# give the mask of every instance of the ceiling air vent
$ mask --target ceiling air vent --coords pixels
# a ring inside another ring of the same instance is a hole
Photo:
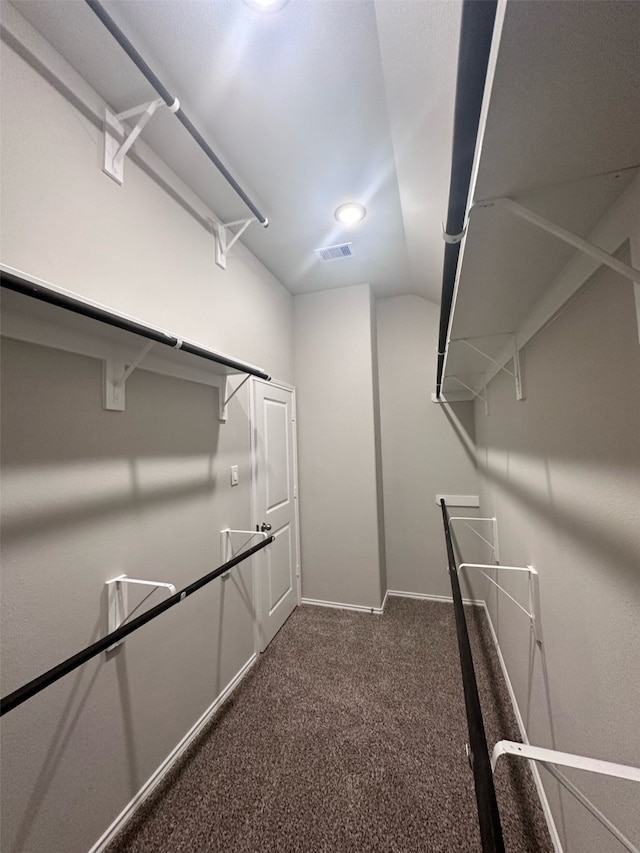
[[[315,253],[320,260],[325,261],[331,261],[353,256],[354,254],[351,243],[337,245],[316,249]]]

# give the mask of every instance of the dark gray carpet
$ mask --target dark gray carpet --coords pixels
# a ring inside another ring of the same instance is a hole
[[[328,851],[428,851],[432,853],[469,853],[480,850],[473,782],[464,747],[468,739],[452,605],[390,597],[384,616],[306,606],[297,609],[257,664],[198,739],[108,849],[108,853],[174,853]],[[504,760],[495,777],[508,853],[540,853],[553,850],[528,767]],[[484,615],[480,608],[465,608],[490,747],[500,738],[520,739]]]

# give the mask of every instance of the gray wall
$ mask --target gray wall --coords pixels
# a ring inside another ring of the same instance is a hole
[[[373,353],[374,337],[370,288],[368,284],[296,296],[294,313],[300,494],[302,593],[305,598],[379,608],[382,600],[383,555],[380,550],[380,531],[376,442],[376,413]]]
[[[101,407],[101,364],[96,360],[6,339],[2,351],[2,695],[106,634],[105,581],[120,574],[170,582],[180,589],[220,564],[219,530],[226,526],[246,528],[250,495],[247,416],[240,403],[231,406],[228,424],[218,425],[215,392],[205,386],[139,371],[128,380],[126,412],[106,412]],[[127,639],[115,653],[99,656],[2,719],[2,849],[8,851],[86,851],[253,654],[251,567],[237,567],[229,581],[217,581]],[[240,465],[240,486],[230,488],[228,464]],[[130,607],[143,600],[141,593],[129,588]],[[144,607],[160,602],[167,593],[155,592]]]
[[[435,386],[435,354],[437,350],[439,307],[417,295],[377,299],[378,347],[388,589],[425,594],[451,596],[451,588],[446,570],[447,562],[441,512],[435,501],[436,494],[479,494],[475,461],[472,403],[443,406],[431,403],[431,392]],[[466,559],[482,560],[486,558],[482,544],[479,549],[472,535],[458,528]],[[472,587],[463,580],[463,595],[472,598],[484,598],[483,589],[477,582]],[[474,510],[453,507],[450,514],[469,516],[477,514]]]
[[[527,400],[516,403],[512,381],[502,374],[489,384],[490,415],[486,418],[482,405],[475,410],[483,511],[498,515],[503,564],[534,565],[540,576],[544,654],[537,653],[530,675],[528,619],[507,600],[488,595],[488,604],[530,740],[535,744],[640,767],[640,412],[640,355],[632,283],[604,267],[557,319],[524,349],[522,362]],[[559,798],[555,783],[541,770],[567,853],[613,853],[622,848],[568,793]],[[640,843],[640,815],[637,784],[568,770],[567,774],[636,844]],[[504,577],[505,587],[526,605],[524,582]]]
[[[246,528],[251,521],[248,398],[246,386],[231,402],[228,424],[219,425],[215,389],[136,370],[127,383],[127,412],[104,412],[101,399],[101,364],[97,360],[10,340],[3,348],[2,375],[3,548],[2,555],[2,695],[78,650],[105,632],[104,582],[120,573],[172,582],[178,589],[219,564],[219,529],[228,526]],[[70,290],[266,368],[278,379],[293,380],[292,296],[238,243],[224,273],[214,265],[214,238],[175,193],[206,217],[211,212],[139,142],[135,144],[147,164],[127,158],[124,186],[119,187],[100,171],[101,133],[90,118],[100,100],[5,3],[2,18],[58,77],[46,80],[4,43],[2,53],[2,261]],[[141,630],[110,657],[101,656],[2,719],[2,850],[8,853],[81,853],[91,846],[253,653],[250,567],[236,568],[231,581],[218,581]],[[240,465],[240,486],[230,489],[228,467]],[[79,100],[75,106],[59,92],[61,78]]]
[[[3,20],[52,71],[46,80],[5,43],[2,52],[2,193],[0,198],[2,218],[2,262],[64,288],[231,355],[264,367],[276,378],[290,383],[293,378],[292,325],[292,296],[239,242],[233,247],[226,272],[214,265],[214,236],[205,224],[214,214],[139,139],[134,147],[144,162],[127,156],[124,185],[119,186],[101,171],[102,132],[84,113],[102,114],[103,104],[94,91],[55,53],[9,5],[3,4]],[[57,90],[64,85],[84,111],[77,109]]]

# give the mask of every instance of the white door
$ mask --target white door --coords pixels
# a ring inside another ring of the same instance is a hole
[[[252,383],[252,410],[253,414],[252,435],[254,475],[253,479],[255,523],[272,534],[276,541],[255,556],[256,591],[256,610],[259,649],[263,651],[298,604],[298,556],[295,455],[294,395],[293,389],[253,378]]]

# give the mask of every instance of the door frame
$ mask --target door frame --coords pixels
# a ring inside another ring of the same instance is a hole
[[[257,512],[257,476],[256,409],[256,385],[263,385],[269,387],[276,387],[292,393],[292,432],[293,440],[292,444],[294,495],[294,516],[292,520],[296,535],[296,607],[301,603],[301,560],[299,510],[298,462],[297,447],[297,425],[296,392],[295,386],[281,381],[275,380],[268,381],[252,376],[249,383],[249,417],[250,439],[251,479],[251,524],[254,529],[259,523]],[[258,626],[258,590],[257,571],[254,561],[253,566],[253,580],[252,587],[254,606],[253,630],[254,634],[254,650],[256,654],[260,654],[260,640]]]

